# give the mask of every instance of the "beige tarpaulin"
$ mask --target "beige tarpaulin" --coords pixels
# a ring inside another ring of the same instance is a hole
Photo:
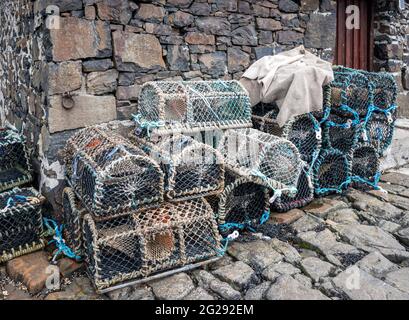
[[[323,104],[323,91],[322,87],[334,80],[334,76],[332,66],[329,62],[324,61],[300,46],[300,47],[272,56],[265,56],[254,63],[243,75],[240,81],[249,93],[252,106],[262,102],[267,103],[276,102],[280,110],[277,120],[280,126],[284,125],[286,121],[298,115],[313,111],[322,110]]]

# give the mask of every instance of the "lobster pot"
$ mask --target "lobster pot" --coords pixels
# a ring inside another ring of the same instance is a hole
[[[124,214],[137,209],[157,205],[163,201],[164,185],[164,176],[158,164],[141,150],[122,137],[111,132],[106,132],[96,127],[90,127],[81,131],[68,141],[66,148],[66,168],[69,182],[75,192],[87,209],[95,216],[101,218]]]
[[[374,103],[373,96],[374,92],[373,85],[364,74],[355,70],[352,72],[342,70],[337,72],[337,68],[334,73],[334,80],[331,84],[331,112],[343,115],[353,112],[358,116],[364,117],[367,113],[370,106]]]
[[[373,112],[370,116],[368,120],[364,124],[364,129],[361,133],[361,141],[367,143],[371,144],[377,151],[379,156],[383,156],[385,152],[389,147],[392,143],[395,127],[394,115],[390,113],[378,112]]]
[[[220,153],[208,145],[198,142],[188,136],[178,135],[166,138],[157,144],[151,143],[144,139],[141,139],[131,133],[131,140],[139,147],[160,164],[162,170],[165,174],[165,194],[168,200],[177,200],[193,198],[214,194],[218,194],[224,189],[224,160]]]
[[[358,142],[361,129],[361,125],[358,120],[342,117],[331,113],[326,121],[323,125],[323,140],[325,148],[331,148],[339,150],[345,154],[349,154]]]
[[[380,163],[378,154],[376,149],[372,145],[368,144],[360,144],[355,147],[351,154],[352,156],[352,167],[351,171],[353,186],[363,189],[367,189],[369,187],[376,188],[380,177]]]
[[[238,175],[245,177],[251,180],[255,178],[260,179],[266,186],[272,190],[281,190],[285,192],[291,191],[293,192],[297,184],[299,175],[302,167],[302,162],[298,150],[294,144],[287,140],[253,129],[237,129],[235,130],[227,130],[221,140],[218,149],[224,158],[226,167]]]
[[[82,217],[86,212],[81,205],[75,195],[71,188],[65,188],[63,191],[62,201],[63,209],[63,219],[64,223],[63,234],[65,240],[68,246],[72,249],[76,256],[83,256],[83,244],[81,228]]]
[[[254,228],[260,225],[264,214],[269,213],[269,201],[268,192],[262,181],[257,182],[257,178],[249,180],[248,178],[239,176],[232,171],[226,170],[226,186],[224,190],[220,195],[207,197],[208,201],[212,207],[218,218],[219,227],[221,234],[225,237],[233,231],[239,229],[243,229],[246,227]]]
[[[207,261],[220,255],[221,239],[213,212],[209,204],[203,198],[175,203],[163,203],[161,207],[102,221],[95,221],[89,213],[84,216],[83,228],[85,248],[85,258],[90,276],[93,280],[97,289],[102,290],[127,281],[145,278],[162,272],[189,265]]]
[[[314,199],[314,188],[310,168],[306,163],[299,177],[297,187],[297,192],[295,196],[283,195],[279,196],[271,205],[271,210],[278,212],[285,212],[295,208],[299,208],[303,207],[309,203]]]
[[[314,164],[313,171],[313,176],[315,192],[316,195],[325,195],[333,193],[340,193],[348,187],[350,179],[351,167],[351,163],[348,156],[339,150],[333,149],[326,149],[321,151],[320,155]]]
[[[187,134],[193,131],[216,128],[223,129],[251,127],[251,108],[249,96],[246,91],[238,81],[219,81],[192,81],[172,82],[168,81],[150,82],[143,85],[138,100],[139,116],[136,120],[137,125],[136,132],[140,135],[153,137],[172,133],[182,133]]]
[[[372,93],[373,99],[373,103],[376,108],[383,110],[387,110],[392,106],[396,105],[397,96],[398,90],[397,85],[395,79],[392,74],[384,72],[369,72],[360,70],[356,70],[348,68],[337,66],[335,69],[335,73],[339,72],[347,74],[354,74],[358,73],[366,77],[371,84]]]
[[[32,181],[31,166],[28,159],[28,155],[25,143],[24,138],[12,130],[0,128],[0,192],[19,186],[26,184]]]
[[[42,238],[43,229],[42,220],[42,205],[45,199],[35,190],[31,188],[15,188],[11,190],[0,194],[0,263],[2,263],[15,258],[41,249],[45,246],[45,242]]]
[[[322,110],[318,111],[312,111],[311,113],[314,117],[319,123],[320,124],[324,123],[327,119],[330,113],[331,109],[332,92],[332,88],[330,84],[323,86],[323,106]]]
[[[268,107],[266,109],[272,109],[263,116],[255,115],[252,116],[254,127],[257,129],[264,132],[281,137],[290,141],[297,147],[302,159],[309,163],[313,160],[315,154],[318,154],[321,147],[322,140],[320,123],[315,118],[312,114],[305,114],[297,116],[293,119],[288,121],[282,128],[277,123],[276,118],[278,114],[278,108]],[[259,112],[263,107],[257,107],[255,111]]]

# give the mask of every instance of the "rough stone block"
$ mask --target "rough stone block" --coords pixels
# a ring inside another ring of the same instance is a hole
[[[281,22],[274,19],[268,18],[257,18],[256,20],[257,26],[259,29],[264,30],[273,31],[282,30],[282,27]]]
[[[330,14],[313,13],[315,14],[311,14],[310,19],[307,25],[305,36],[305,46],[308,48],[320,48],[324,49],[329,48],[335,48],[336,30],[336,16],[334,13]]]
[[[132,11],[128,0],[102,0],[97,2],[98,17],[102,20],[109,21],[115,23],[128,24],[132,16]]]
[[[117,87],[118,71],[113,69],[101,72],[93,72],[87,75],[87,93],[94,95],[100,95],[108,93],[115,91]]]
[[[139,10],[136,17],[140,18],[142,20],[152,22],[162,22],[162,21],[165,16],[165,12],[164,8],[147,3],[141,3],[140,6]]]
[[[74,91],[81,88],[82,82],[82,66],[80,61],[68,61],[57,64],[53,63],[49,63],[47,66],[47,71],[43,86],[48,95],[60,94],[62,93]]]
[[[214,77],[218,77],[222,76],[227,73],[226,58],[226,53],[219,51],[218,52],[212,53],[203,54],[199,56],[199,60],[202,73],[203,72],[211,75]]]
[[[182,299],[190,293],[195,287],[193,282],[189,276],[185,273],[180,273],[175,275],[158,280],[149,283],[149,285],[152,289],[155,295],[158,299],[169,300],[178,300]]]
[[[271,218],[272,221],[279,224],[290,224],[296,221],[304,215],[303,211],[298,209],[294,209],[284,213],[272,213]]]
[[[319,9],[320,1],[321,0],[301,0],[301,11],[307,12],[308,11],[314,11],[318,9]]]
[[[136,101],[138,98],[140,90],[140,85],[134,84],[136,85],[126,86],[120,86],[118,87],[116,92],[116,96],[118,100],[125,100]]]
[[[113,34],[114,50],[114,57],[117,69],[120,71],[131,71],[129,72],[137,71],[141,69],[153,69],[164,68],[165,64],[162,55],[162,48],[158,40],[155,36],[146,34],[137,34],[120,31],[115,31]]]
[[[235,29],[232,33],[232,43],[236,45],[243,45],[243,46],[247,45],[252,46],[256,46],[258,42],[257,35],[257,33],[254,27],[255,26],[245,26]]]
[[[50,265],[46,253],[42,251],[38,252],[19,257],[8,262],[6,266],[8,275],[13,280],[22,282],[26,286],[28,290],[31,294],[35,294],[41,291],[45,286],[46,281],[49,276],[47,273],[47,269]]]
[[[101,21],[91,21],[74,17],[69,17],[65,18],[60,18],[61,29],[50,30],[51,50],[51,56],[54,61],[60,61],[73,60],[96,57],[107,57],[111,56],[112,52],[111,38],[109,25]]]
[[[228,65],[228,70],[233,73],[236,72],[243,71],[249,66],[250,62],[250,57],[249,55],[238,48],[234,47],[230,48],[229,47],[227,51]]]
[[[103,96],[81,95],[71,97],[75,105],[70,109],[65,109],[62,104],[62,96],[54,96],[50,98],[49,105],[49,116],[48,120],[50,133],[51,133],[80,128],[87,126],[101,123],[111,121],[116,119],[116,100],[114,96]]]
[[[105,71],[112,68],[113,67],[113,63],[111,59],[98,59],[96,60],[91,60],[83,61],[83,71],[86,72],[90,72]]]

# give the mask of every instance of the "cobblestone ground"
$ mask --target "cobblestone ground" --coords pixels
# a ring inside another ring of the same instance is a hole
[[[332,196],[316,200],[307,207],[284,214],[276,215],[256,234],[246,234],[229,246],[227,253],[222,259],[201,269],[179,274],[142,285],[121,289],[105,295],[96,295],[89,281],[78,266],[65,260],[59,264],[63,274],[61,291],[51,293],[44,290],[33,275],[34,270],[24,268],[24,264],[13,261],[0,268],[0,298],[7,299],[193,299],[257,299],[277,300],[282,299],[404,299],[409,300],[409,166],[383,175],[381,186],[390,193],[386,194],[379,191],[362,192],[352,189],[341,196]],[[37,260],[47,261],[46,253],[40,252],[29,265],[41,264]]]

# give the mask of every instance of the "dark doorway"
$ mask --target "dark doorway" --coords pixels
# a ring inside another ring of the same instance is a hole
[[[337,0],[337,35],[335,59],[334,63],[340,65],[352,68],[367,70],[372,70],[373,62],[373,1],[369,0]],[[349,15],[346,12],[348,6],[354,5],[360,8],[360,29],[347,29],[347,19]]]

